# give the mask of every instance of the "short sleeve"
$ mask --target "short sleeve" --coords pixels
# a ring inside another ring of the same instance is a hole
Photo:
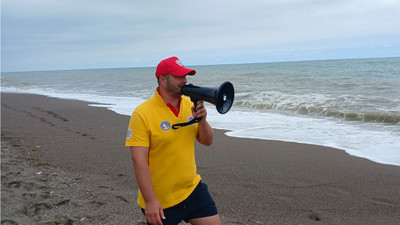
[[[149,131],[148,131],[146,122],[142,117],[140,114],[135,111],[132,115],[129,124],[125,146],[138,146],[149,147],[150,145],[150,136]]]

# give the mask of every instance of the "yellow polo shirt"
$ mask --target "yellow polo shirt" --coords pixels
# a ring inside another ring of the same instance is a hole
[[[191,125],[177,129],[172,128],[172,124],[187,122],[192,118],[191,108],[193,104],[188,97],[182,97],[178,116],[166,105],[159,94],[157,89],[154,96],[137,107],[133,113],[129,125],[126,142],[126,146],[136,146],[149,147],[149,151],[148,162],[150,170],[153,187],[157,198],[164,209],[178,204],[187,198],[192,192],[200,181],[201,177],[197,174],[196,169],[194,146],[197,134],[198,124]],[[138,203],[140,207],[145,208],[145,203],[142,195],[139,189],[138,198]]]

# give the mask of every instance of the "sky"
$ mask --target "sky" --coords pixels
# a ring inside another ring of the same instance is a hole
[[[155,67],[162,59],[172,56],[178,56],[185,65],[203,65],[335,59],[387,57],[400,57],[400,0],[257,0],[247,1],[177,0],[173,1],[133,0],[1,0],[1,70],[5,72],[76,69],[140,67]]]

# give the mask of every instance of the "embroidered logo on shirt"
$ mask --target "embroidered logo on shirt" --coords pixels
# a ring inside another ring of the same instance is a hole
[[[188,116],[187,120],[188,122],[192,120],[193,119],[195,118],[191,115],[189,116]]]
[[[130,128],[129,128],[127,132],[127,139],[128,139],[132,136],[132,132]]]
[[[171,126],[169,122],[167,121],[163,121],[160,125],[161,129],[165,131],[166,131],[170,130]]]

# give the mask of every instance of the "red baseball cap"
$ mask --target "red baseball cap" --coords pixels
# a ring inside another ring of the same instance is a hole
[[[174,56],[163,60],[158,64],[155,74],[157,78],[161,76],[166,74],[170,74],[176,76],[195,75],[197,71],[190,69],[186,68],[177,57]]]

